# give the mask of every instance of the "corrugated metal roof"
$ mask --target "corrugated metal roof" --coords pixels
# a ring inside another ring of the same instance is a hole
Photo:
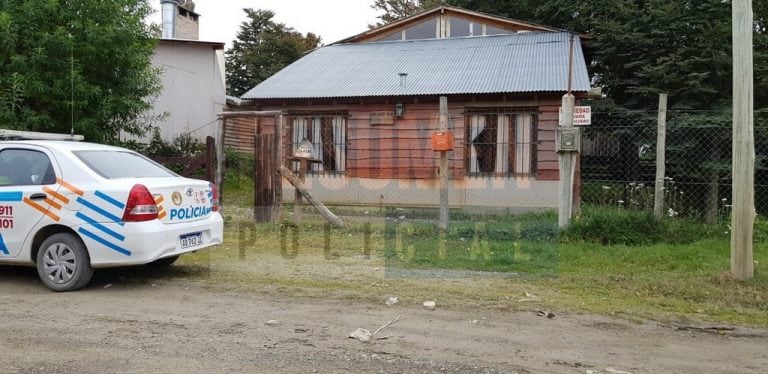
[[[540,92],[567,91],[569,48],[569,34],[564,32],[531,32],[509,35],[405,41],[331,45],[317,49],[272,76],[243,95],[243,99],[282,99],[459,94]],[[575,36],[574,50],[573,90],[584,92],[590,90],[590,83],[578,36]],[[402,85],[399,73],[407,73],[406,84]]]

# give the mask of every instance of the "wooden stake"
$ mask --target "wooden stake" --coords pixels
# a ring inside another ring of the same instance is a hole
[[[440,151],[439,167],[440,187],[440,200],[439,223],[439,229],[445,231],[448,229],[449,214],[448,177],[449,170],[448,165],[448,151]],[[439,117],[439,129],[442,133],[448,130],[448,110],[447,97],[441,95],[439,103],[440,108]]]
[[[753,249],[753,228],[755,216],[754,195],[754,162],[755,164],[753,117],[754,98],[753,87],[753,17],[751,0],[732,1],[733,49],[733,141],[732,145],[733,157],[732,198],[733,202],[731,242],[731,273],[734,279],[745,280],[753,278],[754,274]]]
[[[279,169],[280,174],[290,182],[303,197],[307,199],[329,223],[337,227],[344,227],[343,221],[334,214],[311,193],[296,176],[294,176],[293,172],[284,166],[280,164]]]
[[[657,130],[656,163],[655,193],[654,198],[654,213],[657,218],[661,218],[664,214],[665,171],[666,149],[666,123],[667,101],[667,94],[661,93],[659,97],[658,119]]]
[[[294,206],[294,214],[293,212],[294,223],[299,224],[301,217],[302,199],[302,195],[298,189],[295,191]],[[301,159],[303,160],[299,160],[300,165],[299,170],[299,180],[303,183],[305,182],[305,178],[309,163],[308,160]]]

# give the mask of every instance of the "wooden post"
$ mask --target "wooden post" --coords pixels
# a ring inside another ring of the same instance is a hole
[[[295,190],[294,207],[293,217],[294,219],[294,223],[299,224],[301,217],[302,195],[298,189]],[[299,180],[303,183],[305,182],[305,178],[308,167],[309,161],[305,159],[300,159],[299,162],[300,165],[299,170]]]
[[[227,120],[225,116],[221,121],[221,126],[218,133],[218,138],[216,141],[216,145],[215,149],[216,153],[216,167],[215,180],[214,182],[218,190],[219,205],[223,205],[223,186],[225,171],[225,140]]]
[[[439,161],[440,193],[439,230],[446,231],[448,228],[449,214],[448,175],[449,171],[448,164],[448,151],[440,151]],[[442,133],[448,130],[448,110],[447,97],[441,96],[439,100],[439,129]]]
[[[558,223],[560,228],[565,228],[570,225],[573,206],[573,185],[574,181],[576,152],[558,152],[559,166],[559,200]],[[560,120],[560,126],[564,128],[569,128],[573,127],[573,118],[575,102],[575,97],[569,93],[563,96],[562,101],[562,112]]]
[[[731,241],[731,275],[738,280],[747,280],[754,277],[753,248],[753,228],[755,216],[754,195],[754,166],[755,160],[753,118],[754,97],[753,88],[753,17],[751,0],[732,1],[733,49],[733,139],[732,148],[733,156],[732,197],[733,203]]]
[[[284,166],[280,164],[279,169],[280,174],[284,177],[309,201],[328,222],[337,227],[343,227],[343,221],[334,214],[308,190],[298,178],[293,175],[293,172]]]
[[[259,135],[254,138],[254,220],[257,222],[276,222],[275,212],[276,194],[275,183],[272,179],[280,178],[279,173],[276,169],[278,165],[274,163],[275,144],[275,140],[273,136],[269,135]]]
[[[667,93],[661,93],[659,97],[658,119],[657,130],[656,161],[655,196],[654,197],[654,213],[657,218],[661,218],[664,214],[665,173],[666,151],[666,123],[667,101]]]
[[[275,195],[274,210],[272,215],[275,222],[280,222],[282,219],[282,206],[283,202],[282,189],[282,179],[279,168],[283,166],[283,134],[286,118],[285,114],[281,113],[275,117],[275,139],[274,162],[274,175],[272,179],[274,184]]]
[[[218,184],[220,180],[218,170],[219,170],[217,156],[217,147],[215,139],[211,136],[207,136],[206,139],[205,165],[205,174],[204,179],[217,185],[217,188],[219,188]]]

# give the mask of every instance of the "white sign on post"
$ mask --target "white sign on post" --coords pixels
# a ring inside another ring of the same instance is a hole
[[[573,125],[578,126],[583,126],[591,124],[591,106],[575,106],[574,108]],[[559,108],[559,115],[562,116],[562,108]]]

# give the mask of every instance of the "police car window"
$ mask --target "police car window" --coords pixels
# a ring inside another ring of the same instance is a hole
[[[21,149],[8,149],[0,151],[0,186],[12,186],[55,184],[56,180],[56,176],[49,158],[43,152]]]
[[[176,177],[178,175],[141,155],[131,152],[119,151],[79,151],[73,153],[89,167],[98,174],[107,179],[134,178],[171,177]]]

